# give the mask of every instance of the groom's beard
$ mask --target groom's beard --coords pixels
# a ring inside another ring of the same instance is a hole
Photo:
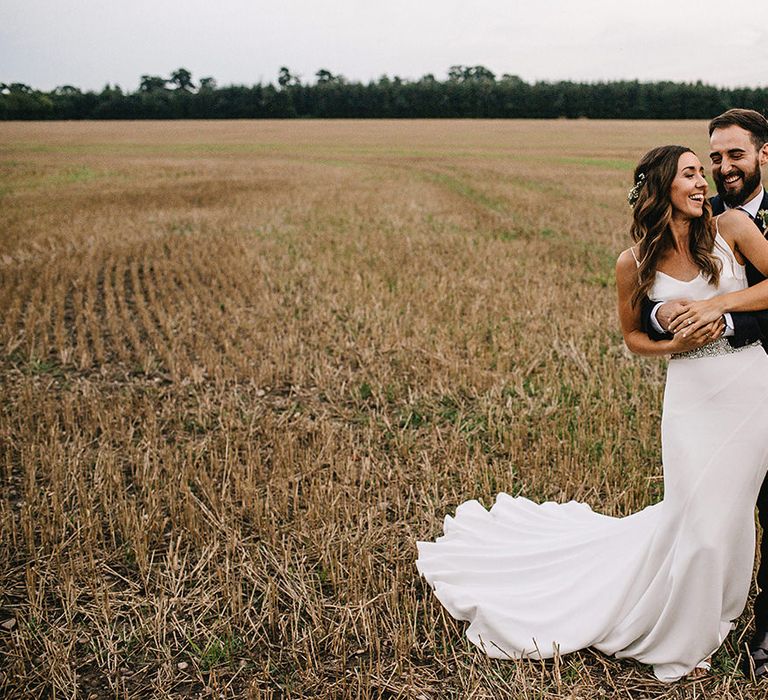
[[[723,176],[719,173],[713,176],[718,193],[725,204],[730,208],[738,207],[744,204],[747,199],[759,186],[761,182],[761,175],[759,163],[755,163],[755,167],[752,171],[745,173],[740,169],[737,169],[741,176],[742,184],[741,189],[728,191],[726,188]]]

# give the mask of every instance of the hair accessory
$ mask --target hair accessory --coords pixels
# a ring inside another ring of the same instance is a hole
[[[645,174],[641,172],[638,176],[637,180],[634,185],[629,191],[627,195],[627,200],[630,205],[633,209],[639,197],[640,190],[641,190],[646,178]]]

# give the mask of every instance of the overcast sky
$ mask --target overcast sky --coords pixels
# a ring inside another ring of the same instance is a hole
[[[768,29],[766,0],[676,2],[672,0],[379,0],[272,0],[0,0],[0,82],[22,82],[44,91],[66,83],[85,89],[100,89],[108,82],[135,91],[141,74],[167,75],[178,66],[188,68],[195,78],[214,76],[220,85],[275,82],[279,67],[285,65],[308,82],[321,67],[355,80],[369,81],[384,74],[415,79],[429,72],[443,80],[451,64],[483,65],[498,74],[513,73],[527,81],[564,79],[590,81],[619,79],[701,81],[721,86],[768,86]]]

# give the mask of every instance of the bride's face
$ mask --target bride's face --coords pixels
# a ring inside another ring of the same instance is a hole
[[[689,151],[681,155],[678,161],[677,172],[671,186],[670,197],[674,215],[684,218],[697,218],[702,216],[708,187],[704,174],[704,169],[697,156]]]

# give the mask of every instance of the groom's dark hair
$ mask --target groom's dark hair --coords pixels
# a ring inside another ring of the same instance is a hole
[[[726,128],[730,126],[738,126],[750,133],[752,142],[758,150],[768,143],[768,120],[760,113],[754,110],[737,108],[733,108],[712,119],[709,123],[709,135],[711,136],[714,130],[720,128]]]

